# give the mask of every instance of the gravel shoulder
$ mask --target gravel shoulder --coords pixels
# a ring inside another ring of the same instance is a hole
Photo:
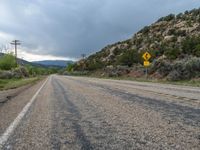
[[[34,77],[36,78],[19,79],[16,80],[12,79],[8,80],[4,88],[2,89],[0,89],[0,105],[1,103],[5,103],[9,100],[10,100],[18,95],[25,90],[31,87],[35,84],[40,80],[42,79],[38,77]]]

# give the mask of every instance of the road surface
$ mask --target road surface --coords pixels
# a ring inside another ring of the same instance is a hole
[[[200,150],[200,90],[199,88],[141,82],[125,81],[102,79],[78,77],[72,77],[53,75],[46,79],[46,80],[24,90],[19,94],[6,102],[0,104],[0,149],[11,150],[44,150],[55,149],[77,150],[81,149],[85,150],[96,149],[117,149],[121,150],[138,149],[177,149],[184,150],[193,149]]]

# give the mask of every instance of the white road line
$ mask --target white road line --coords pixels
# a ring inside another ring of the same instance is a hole
[[[34,95],[31,99],[26,105],[16,118],[10,125],[6,130],[0,137],[0,148],[1,150],[3,146],[7,141],[14,131],[21,121],[28,111],[30,107],[35,100],[37,96],[40,92],[43,87],[44,87],[48,80],[48,77],[46,80]]]

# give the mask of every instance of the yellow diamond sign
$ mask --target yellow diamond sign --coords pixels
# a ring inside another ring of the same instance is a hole
[[[147,61],[151,58],[151,55],[147,52],[145,52],[142,57],[143,57],[144,60]]]
[[[151,64],[150,63],[149,61],[144,61],[144,66],[147,67]]]

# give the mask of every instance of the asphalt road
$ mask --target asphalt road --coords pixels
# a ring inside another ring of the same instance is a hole
[[[112,80],[80,77],[70,77],[53,75],[46,80],[24,90],[19,94],[3,103],[0,103],[0,149],[27,150],[43,150],[56,149],[77,150],[81,149],[85,150],[96,149],[117,149],[121,150],[138,149],[178,149],[183,150],[200,149],[200,88],[140,82]]]

